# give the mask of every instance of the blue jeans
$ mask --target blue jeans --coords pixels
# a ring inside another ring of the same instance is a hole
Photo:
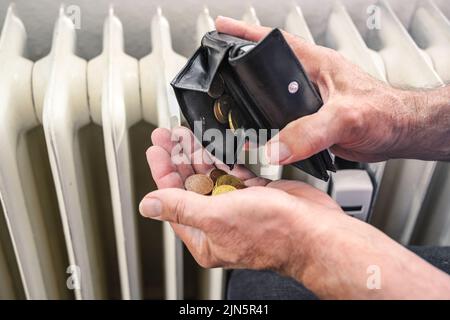
[[[292,278],[284,277],[274,272],[270,271],[238,270],[233,270],[230,275],[227,287],[227,299],[236,300],[313,300],[318,299],[314,294]],[[450,275],[450,247],[433,247],[411,246],[407,248],[412,251],[436,267]]]

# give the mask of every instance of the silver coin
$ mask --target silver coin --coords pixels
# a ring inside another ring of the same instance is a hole
[[[223,78],[219,75],[221,74],[217,74],[213,80],[209,89],[208,94],[211,97],[215,99],[219,98],[223,93],[225,89],[225,86]]]

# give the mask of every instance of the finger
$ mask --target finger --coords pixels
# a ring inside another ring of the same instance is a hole
[[[202,230],[202,225],[215,215],[215,206],[211,204],[212,200],[212,197],[204,196],[185,190],[169,188],[154,191],[146,195],[139,205],[139,210],[143,216],[154,219],[167,221],[175,223],[194,227]]]
[[[151,137],[153,145],[162,147],[169,155],[169,161],[175,165],[176,170],[180,175],[183,181],[190,175],[194,174],[194,170],[187,158],[187,156],[182,152],[181,148],[176,149],[176,143],[177,142],[173,141],[171,131],[165,128],[156,128],[152,133]],[[174,154],[176,150],[179,150],[178,154]],[[167,161],[167,157],[164,157],[164,161]],[[155,165],[156,161],[151,164]]]
[[[175,148],[180,147],[176,150],[180,150],[186,157],[183,161],[175,161],[178,163],[183,162],[187,164],[178,164],[177,168],[183,180],[184,180],[195,172],[206,174],[215,167],[221,169],[230,174],[232,174],[241,179],[246,180],[255,177],[255,174],[243,166],[239,165],[235,165],[232,171],[229,166],[218,160],[207,152],[194,136],[190,130],[184,127],[174,128],[173,133],[169,130],[164,128],[155,129],[152,134],[152,140],[153,144],[161,146],[170,154],[173,159],[175,150]]]
[[[245,180],[255,177],[254,173],[243,166],[239,165],[235,165],[231,171],[229,166],[210,154],[199,142],[192,133],[192,131],[184,127],[180,127],[173,130],[173,134],[179,142],[183,151],[187,156],[193,167],[196,173],[208,174],[214,167],[221,169],[230,174],[232,174],[241,179]]]
[[[271,30],[270,28],[262,26],[248,24],[242,21],[236,20],[228,17],[218,16],[215,21],[216,29],[219,32],[228,34],[244,39],[251,41],[256,42],[260,40],[268,34]]]
[[[172,149],[174,144],[172,140],[171,139],[171,133],[169,129],[163,128],[157,128],[152,131],[151,138],[153,146],[154,144],[163,148],[168,152],[169,152],[169,154]]]
[[[285,210],[287,204],[295,198],[282,191],[270,188],[258,187],[253,187],[214,196],[204,196],[189,191],[178,189],[163,189],[152,192],[146,195],[139,205],[139,209],[142,215],[149,218],[166,221],[189,226],[202,230],[207,234],[220,229],[223,218],[232,219],[235,214],[239,215],[254,212],[265,212],[269,206],[275,210]]]
[[[187,157],[187,159],[196,173],[206,174],[214,168],[214,160],[212,156],[205,150],[201,144],[195,137],[191,130],[187,128],[183,127],[179,127],[172,130],[172,139],[178,141],[178,145],[181,147],[182,151]]]
[[[151,172],[153,178],[158,188],[184,188],[183,179],[179,173],[176,167],[172,162],[169,154],[166,150],[159,146],[153,146],[148,149],[146,153],[147,159]]]
[[[271,164],[288,164],[296,161],[305,159],[319,152],[328,148],[340,140],[340,121],[335,117],[334,112],[330,111],[324,106],[319,112],[300,118],[290,123],[284,128],[273,138],[266,144],[265,149],[266,155]]]
[[[256,175],[250,170],[244,166],[238,164],[234,165],[233,169],[231,171],[229,166],[220,161],[216,159],[215,165],[217,168],[222,170],[229,174],[233,175],[244,181],[254,178]]]
[[[245,185],[248,187],[259,186],[266,186],[270,181],[270,180],[265,178],[259,177],[254,177],[245,181]]]

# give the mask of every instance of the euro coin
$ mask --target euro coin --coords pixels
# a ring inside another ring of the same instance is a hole
[[[241,189],[245,188],[245,184],[238,178],[232,175],[226,174],[227,175],[223,175],[217,178],[215,185],[217,187],[223,185],[228,185],[232,186],[237,189]]]
[[[214,185],[213,181],[207,176],[203,174],[196,174],[189,176],[185,181],[184,185],[186,190],[195,192],[202,195],[207,195],[211,193],[213,189]]]
[[[216,182],[219,177],[227,174],[226,172],[220,169],[214,168],[209,174],[210,179],[214,182],[212,183],[216,183]]]
[[[242,114],[241,114],[237,108],[232,108],[228,113],[228,124],[233,133],[236,133],[236,130],[245,128],[244,127],[244,123]]]
[[[215,187],[212,192],[212,196],[217,195],[225,193],[236,190],[236,188],[230,185],[221,185],[216,187]]]
[[[228,95],[224,95],[215,101],[214,106],[214,115],[217,121],[223,124],[227,124],[228,120],[228,114],[230,110],[233,106],[233,102],[232,98]]]
[[[219,75],[221,74],[217,74],[214,78],[210,86],[208,93],[209,96],[215,99],[219,98],[223,93],[225,89],[225,86],[223,78]]]
[[[214,104],[213,110],[214,114],[214,116],[219,123],[226,124],[227,122],[227,114],[222,113],[222,109],[220,103],[220,99],[217,99]]]

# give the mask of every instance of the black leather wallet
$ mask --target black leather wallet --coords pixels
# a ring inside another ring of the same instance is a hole
[[[320,96],[307,76],[301,64],[278,29],[274,29],[263,39],[258,44],[215,31],[209,32],[203,37],[200,48],[193,55],[171,83],[183,114],[191,129],[197,132],[203,132],[207,129],[217,129],[225,136],[234,135],[231,144],[227,138],[222,142],[213,141],[201,135],[203,146],[220,159],[231,166],[235,164],[246,138],[245,129],[281,129],[290,122],[300,117],[316,112],[323,104]],[[329,177],[327,170],[335,171],[329,152],[325,150],[307,159],[292,164],[298,168],[316,177],[327,181]],[[226,157],[231,148],[230,157]]]

